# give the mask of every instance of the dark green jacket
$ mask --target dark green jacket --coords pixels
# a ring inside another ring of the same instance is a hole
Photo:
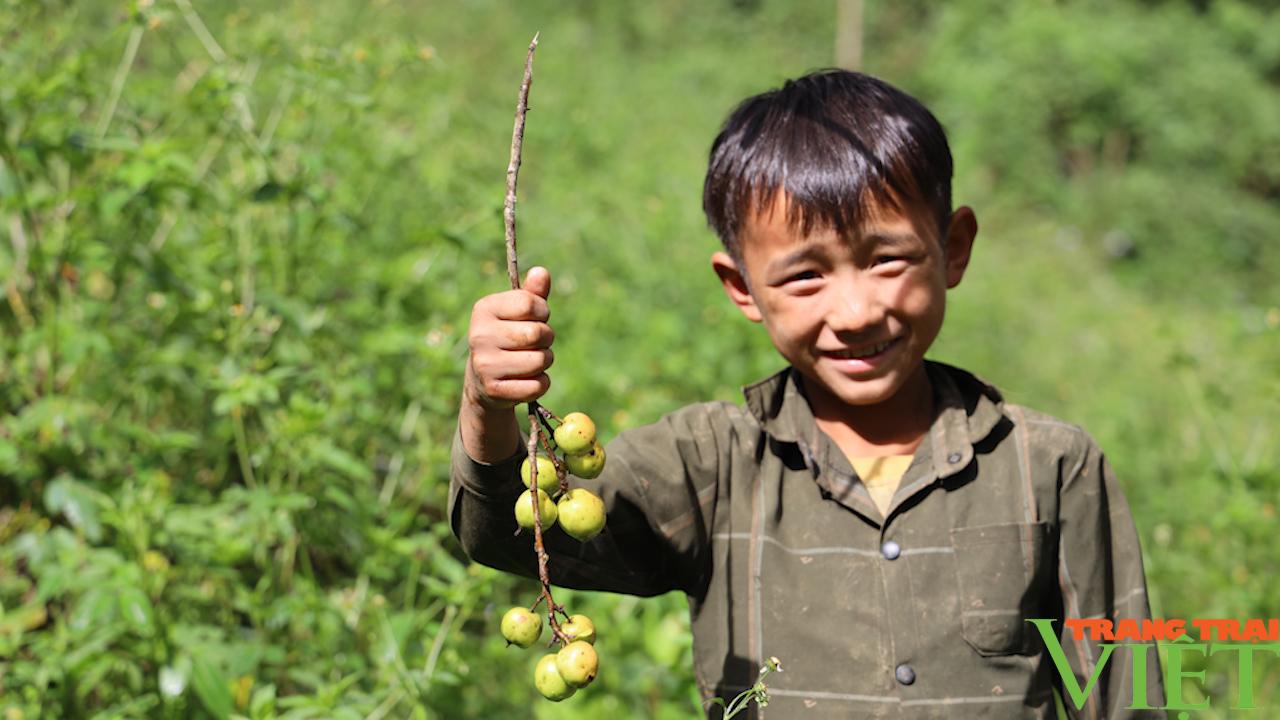
[[[1149,614],[1139,543],[1126,502],[1100,449],[1081,428],[1004,401],[996,390],[962,370],[929,362],[938,413],[883,518],[841,451],[817,428],[797,375],[791,368],[745,389],[746,406],[708,402],[683,408],[650,425],[623,432],[607,446],[607,466],[600,479],[581,482],[605,498],[607,531],[583,545],[554,528],[546,534],[554,584],[646,596],[680,589],[689,599],[698,685],[704,697],[730,698],[753,682],[765,657],[778,656],[785,671],[769,677],[771,703],[757,718],[1055,718],[1052,691],[1060,679],[1037,631],[1024,619],[1078,617],[1147,618]],[[537,577],[530,532],[513,538],[520,454],[493,466],[473,462],[455,438],[450,509],[453,528],[470,557],[492,567]],[[1086,718],[1131,717],[1132,665],[1127,648],[1113,653],[1083,711],[1071,715]],[[1082,688],[1100,654],[1096,643],[1059,637]],[[1150,706],[1164,704],[1158,659],[1149,653],[1147,691]]]

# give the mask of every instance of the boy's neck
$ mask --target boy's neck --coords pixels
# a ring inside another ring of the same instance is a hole
[[[917,370],[891,399],[875,405],[857,406],[848,404],[809,383],[805,385],[817,427],[830,437],[847,457],[871,457],[912,454],[927,434],[934,415],[933,387],[922,363]]]

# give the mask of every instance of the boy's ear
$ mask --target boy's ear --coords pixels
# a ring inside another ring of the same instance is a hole
[[[745,277],[736,263],[729,254],[721,251],[714,253],[710,259],[714,270],[721,281],[727,295],[748,320],[758,323],[762,321],[762,315],[751,294]]]
[[[978,228],[976,217],[972,209],[967,206],[960,206],[952,214],[948,225],[945,252],[946,265],[945,269],[947,289],[954,288],[961,282],[970,259]]]

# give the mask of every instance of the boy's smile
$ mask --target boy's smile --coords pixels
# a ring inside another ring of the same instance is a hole
[[[745,278],[727,253],[716,253],[712,261],[730,296],[749,320],[763,323],[778,351],[801,373],[816,416],[821,420],[868,418],[882,414],[877,410],[915,415],[931,401],[922,359],[940,330],[944,318],[946,290],[957,285],[964,274],[977,225],[971,210],[962,207],[952,214],[947,234],[948,251],[945,255],[930,213],[918,212],[907,215],[887,205],[875,204],[852,237],[842,237],[832,228],[818,228],[806,236],[786,221],[786,197],[778,192],[768,212],[757,213],[742,226],[740,237]]]

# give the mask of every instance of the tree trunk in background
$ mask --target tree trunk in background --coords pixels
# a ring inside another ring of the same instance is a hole
[[[860,70],[862,63],[862,52],[863,0],[837,0],[835,47],[835,66],[848,70]]]

